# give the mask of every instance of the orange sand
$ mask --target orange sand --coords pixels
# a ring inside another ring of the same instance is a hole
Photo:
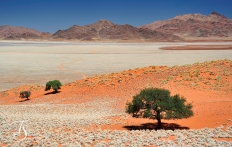
[[[81,103],[91,101],[97,97],[120,98],[120,105],[114,106],[125,110],[126,102],[132,100],[133,95],[139,93],[141,89],[148,87],[159,87],[169,89],[172,95],[178,93],[186,98],[188,102],[192,102],[193,106],[194,116],[188,119],[174,120],[162,120],[166,128],[195,129],[208,127],[209,128],[217,127],[221,125],[227,126],[228,125],[232,125],[232,61],[228,60],[223,60],[219,61],[216,61],[200,63],[196,63],[192,65],[170,67],[162,66],[152,66],[144,68],[125,71],[118,73],[114,73],[106,75],[101,75],[73,82],[74,83],[65,84],[58,94],[51,94],[52,91],[44,91],[44,86],[33,85],[31,98],[28,102],[18,97],[20,91],[29,89],[32,86],[28,85],[18,87],[6,91],[0,92],[0,104],[4,105],[24,103],[26,104],[34,101],[39,102],[62,103],[66,104]],[[132,128],[137,129],[146,128],[148,129],[152,126],[147,123],[156,123],[156,120],[143,119],[139,118],[140,119],[129,117],[129,119],[124,121],[125,124],[121,124],[105,126],[100,127],[104,129],[130,129]],[[69,97],[78,97],[78,99],[72,99]],[[50,95],[49,99],[45,98]]]
[[[232,48],[232,46],[230,45],[188,45],[184,46],[177,46],[163,47],[159,49],[166,50],[231,50]]]

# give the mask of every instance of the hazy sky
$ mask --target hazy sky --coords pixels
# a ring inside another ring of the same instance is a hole
[[[175,16],[180,14],[199,13],[206,15],[209,15],[213,10],[229,18],[232,18],[232,0],[0,0],[0,25],[21,26],[38,30],[38,31],[54,33],[58,30],[66,29],[70,27],[75,24],[80,25],[84,25],[94,23],[101,19],[106,19],[116,24],[130,24],[134,26],[140,26],[144,24],[148,24],[154,21],[159,20],[163,20],[175,17]]]

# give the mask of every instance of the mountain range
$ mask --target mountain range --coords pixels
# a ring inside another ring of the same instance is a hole
[[[138,40],[159,41],[173,41],[177,40],[177,41],[181,40],[181,38],[175,35],[159,32],[145,28],[137,28],[127,24],[125,25],[120,25],[114,24],[111,22],[107,20],[101,20],[91,25],[81,26],[75,25],[71,27],[66,30],[60,30],[55,33],[52,37],[55,39],[68,39],[89,40]]]
[[[139,27],[135,27],[128,24],[124,25],[114,24],[108,20],[100,20],[93,24],[82,26],[74,25],[67,29],[63,30],[59,30],[53,34],[42,32],[29,28],[8,26],[0,26],[0,39],[11,40],[20,40],[18,39],[35,40],[41,39],[46,40],[69,40],[92,41],[110,41],[114,40],[119,41],[182,41],[186,41],[190,39],[195,40],[210,38],[216,38],[220,40],[232,40],[232,20],[216,12],[212,12],[211,14],[207,16],[200,14],[191,14],[179,15],[171,19],[161,21],[157,21]]]

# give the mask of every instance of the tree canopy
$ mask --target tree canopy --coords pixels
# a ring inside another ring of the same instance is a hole
[[[161,118],[166,119],[178,119],[187,118],[193,116],[192,105],[191,103],[186,103],[186,99],[178,94],[171,96],[169,90],[156,88],[148,88],[141,90],[140,93],[134,96],[132,102],[127,103],[126,112],[126,113],[133,114],[134,117],[139,117],[157,119],[158,123],[158,127],[156,128],[161,129],[162,127]]]
[[[52,88],[56,94],[58,91],[58,89],[60,89],[62,85],[60,81],[58,80],[55,80],[47,82],[45,87],[45,91],[50,90]]]

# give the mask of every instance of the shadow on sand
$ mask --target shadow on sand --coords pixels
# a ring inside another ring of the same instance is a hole
[[[23,102],[31,100],[29,99],[22,99],[24,100],[20,100],[19,102]]]
[[[52,91],[52,92],[45,93],[44,95],[56,94],[60,93],[60,91],[54,92],[56,91]]]
[[[138,126],[132,126],[134,125],[130,126],[124,126],[124,128],[126,128],[128,130],[141,130],[145,129],[152,130],[157,130],[157,123],[145,123],[143,124],[142,124]],[[183,129],[190,129],[190,128],[178,125],[179,124],[173,123],[162,123],[163,128],[164,130],[168,130]]]

